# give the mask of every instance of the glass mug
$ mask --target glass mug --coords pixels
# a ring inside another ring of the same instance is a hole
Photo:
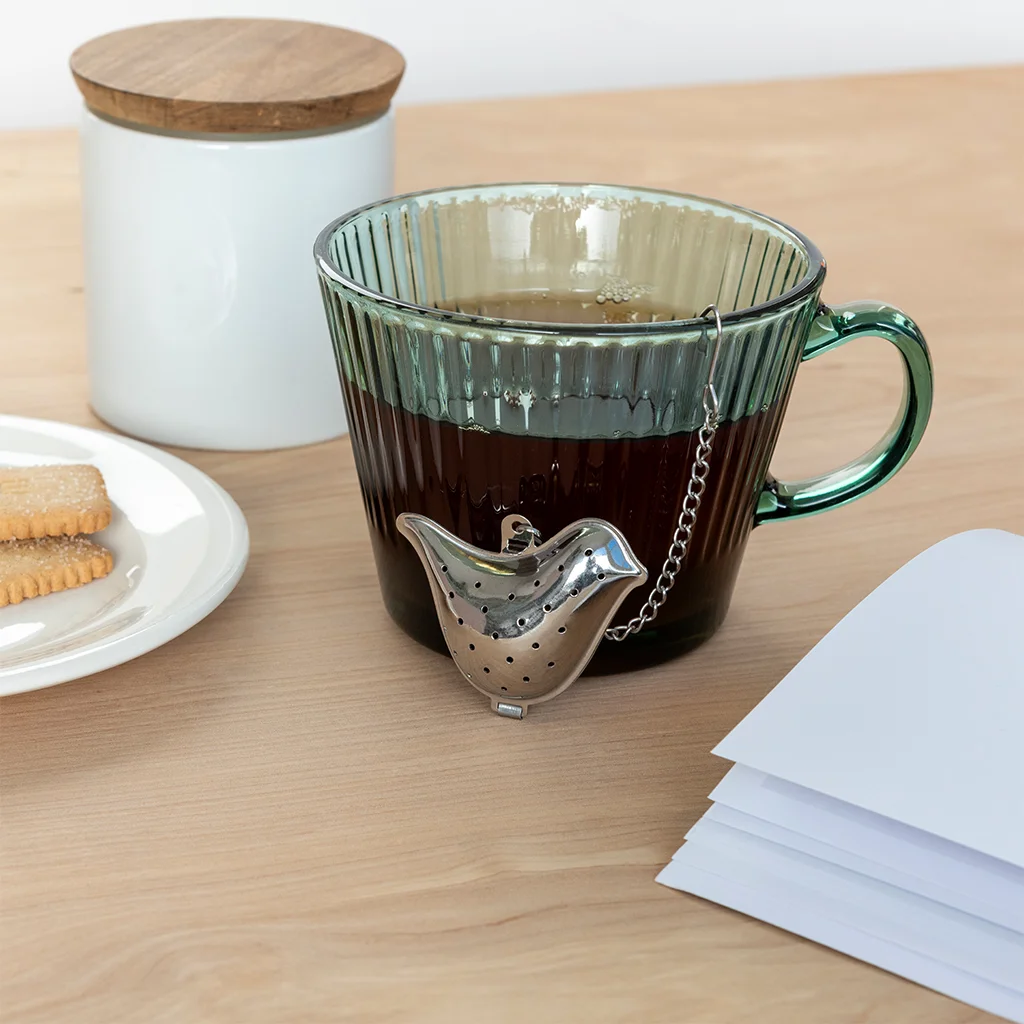
[[[597,185],[519,184],[456,188],[402,196],[352,212],[328,226],[316,240],[315,254],[384,601],[392,617],[410,636],[439,651],[446,651],[421,562],[394,522],[402,511],[422,513],[473,545],[499,551],[501,519],[512,512],[527,517],[545,539],[582,516],[606,519],[622,530],[652,578],[627,599],[613,625],[636,615],[665,558],[680,513],[703,418],[702,398],[716,329],[700,312],[714,302],[724,331],[715,376],[721,414],[705,495],[684,567],[656,620],[622,643],[603,642],[591,666],[598,671],[640,667],[682,653],[708,638],[724,619],[749,534],[759,524],[811,515],[852,501],[884,483],[906,462],[924,433],[932,401],[932,371],[926,342],[911,318],[891,306],[864,302],[829,308],[818,304],[826,266],[818,249],[798,232],[765,216],[718,201],[654,190]],[[905,391],[892,427],[864,456],[837,470],[802,482],[779,482],[768,470],[798,365],[863,335],[890,340],[902,357]]]

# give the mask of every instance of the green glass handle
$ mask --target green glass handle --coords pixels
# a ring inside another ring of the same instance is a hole
[[[755,525],[771,521],[809,516],[846,504],[872,491],[887,481],[905,464],[920,442],[930,415],[933,391],[932,365],[926,341],[915,323],[899,309],[875,302],[856,302],[830,308],[822,306],[811,327],[802,357],[805,362],[860,337],[880,337],[892,343],[900,353],[905,376],[901,406],[891,426],[882,438],[861,457],[838,469],[820,476],[794,482],[778,481],[769,474],[760,497],[755,515]]]

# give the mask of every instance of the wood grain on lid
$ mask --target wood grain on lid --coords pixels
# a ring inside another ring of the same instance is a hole
[[[267,133],[330,128],[379,115],[386,110],[404,72],[404,60],[397,50],[379,39],[337,27],[306,22],[263,19],[196,19],[137,26],[96,38],[77,49],[71,56],[71,70],[88,106],[95,112],[139,125],[195,133]]]

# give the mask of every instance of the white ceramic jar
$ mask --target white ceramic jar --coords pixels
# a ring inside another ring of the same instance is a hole
[[[312,258],[312,243],[321,228],[340,213],[393,193],[393,117],[388,104],[404,68],[398,53],[379,41],[338,29],[300,23],[226,20],[169,23],[180,28],[168,41],[168,25],[145,26],[96,40],[77,51],[71,64],[87,102],[81,134],[85,272],[91,405],[99,417],[124,432],[161,443],[200,448],[240,450],[280,448],[326,440],[345,432],[344,409]],[[184,53],[203,52],[191,74],[179,67]],[[353,39],[358,50],[355,69],[341,74],[333,64],[352,58]],[[145,69],[134,76],[125,72],[125,54]],[[153,54],[160,60],[164,78],[153,74]],[[367,69],[367,54],[378,60],[377,70]],[[249,82],[253,66],[268,69]]]

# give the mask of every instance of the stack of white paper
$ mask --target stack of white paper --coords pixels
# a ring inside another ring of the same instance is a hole
[[[712,794],[713,805],[657,880],[770,922],[1016,1022],[1024,1022],[1024,536],[981,529],[953,537],[929,549],[896,573],[840,622],[713,752],[736,763]]]

